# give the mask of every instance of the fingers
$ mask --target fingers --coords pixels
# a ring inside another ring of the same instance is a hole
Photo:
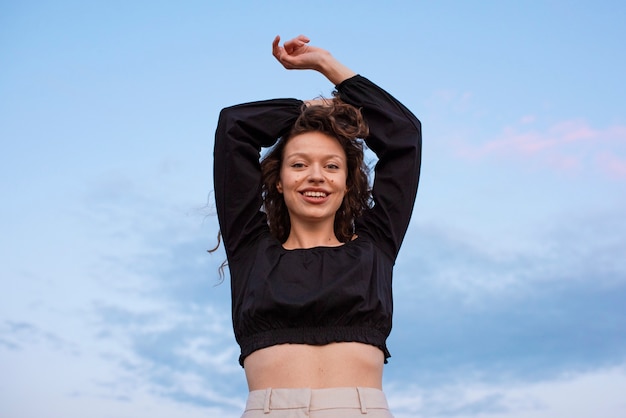
[[[304,35],[300,35],[290,40],[285,42],[284,41],[283,49],[289,53],[298,48],[301,47],[310,42],[310,39]],[[281,37],[278,34],[274,39],[272,45],[274,54],[282,48],[279,45]]]
[[[276,50],[280,48],[279,44],[281,39],[279,34],[274,39],[272,43],[272,46],[273,50]]]
[[[296,39],[304,44],[305,43],[309,43],[310,41],[310,39],[306,36],[302,34],[295,38]]]
[[[277,34],[272,43],[272,55],[287,69],[293,69],[302,67],[302,63],[295,62],[302,59],[300,57],[304,56],[309,47],[306,47],[310,40],[310,39],[304,35],[300,35],[284,43],[281,48],[280,43],[281,37]]]
[[[280,57],[282,53],[282,49],[279,45],[280,40],[280,36],[278,34],[274,39],[272,45],[272,53],[274,57],[280,61]]]
[[[296,51],[306,45],[310,40],[309,38],[303,35],[300,35],[286,42],[285,42],[283,46],[285,51],[289,54],[291,54],[295,51]]]
[[[300,35],[284,43],[285,46],[290,45],[296,45],[301,46],[305,44],[310,42],[310,39],[304,35]]]
[[[317,98],[308,100],[304,100],[304,102],[307,107],[312,106],[331,106],[333,102],[331,101],[333,100],[325,98],[321,97],[323,98]]]

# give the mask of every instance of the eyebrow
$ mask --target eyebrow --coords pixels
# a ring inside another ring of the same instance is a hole
[[[306,153],[300,152],[295,152],[285,156],[285,160],[286,159],[297,157],[307,157],[307,158],[311,155]],[[339,159],[343,161],[345,158],[339,154],[326,154],[328,155],[323,155],[322,158],[330,159],[333,158]]]

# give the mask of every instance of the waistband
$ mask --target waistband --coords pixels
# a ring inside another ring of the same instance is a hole
[[[336,388],[312,389],[307,388],[289,389],[278,389],[268,388],[264,390],[257,390],[249,392],[246,410],[262,410],[267,414],[273,409],[306,409],[310,411],[337,408],[360,408],[362,413],[367,413],[367,409],[389,409],[385,394],[380,389],[359,387]]]

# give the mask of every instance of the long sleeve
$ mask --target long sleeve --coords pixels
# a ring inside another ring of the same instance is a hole
[[[261,147],[268,147],[273,145],[279,137],[287,133],[301,112],[302,101],[294,99],[275,99],[237,105],[223,109],[220,114],[215,137],[214,160],[214,186],[218,217],[227,255],[230,259],[248,239],[252,239],[267,228],[265,213],[260,210],[262,205],[261,187],[260,152]]]
[[[357,233],[368,233],[388,255],[394,259],[397,255],[409,224],[419,181],[421,161],[421,123],[408,109],[388,93],[365,78],[358,75],[339,83],[337,90],[342,100],[360,108],[364,117],[369,124],[370,134],[365,140],[367,145],[378,156],[373,187],[374,207],[356,222]]]

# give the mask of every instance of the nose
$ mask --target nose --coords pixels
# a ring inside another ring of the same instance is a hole
[[[311,164],[310,169],[308,181],[314,183],[319,183],[324,182],[324,176],[322,168],[320,164]]]

